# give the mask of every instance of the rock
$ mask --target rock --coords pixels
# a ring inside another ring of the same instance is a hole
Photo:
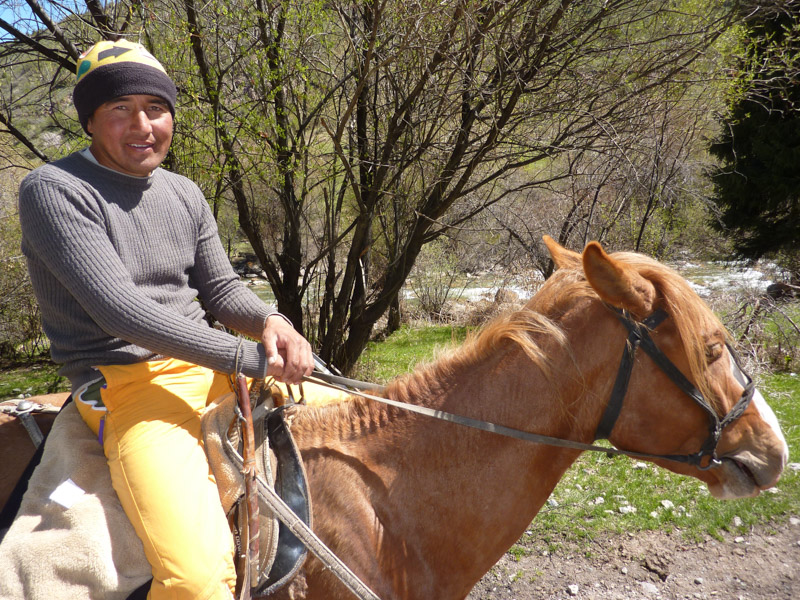
[[[672,501],[668,500],[665,499],[660,502],[661,506],[665,509],[671,509],[674,507],[674,503]]]
[[[776,282],[767,286],[766,291],[768,296],[774,299],[782,299],[800,296],[800,288],[797,286],[780,282]]]
[[[640,587],[641,585],[642,592],[648,595],[658,595],[658,589],[656,585],[650,582],[640,582]]]
[[[704,581],[702,577],[697,577],[694,579],[694,583],[698,585],[702,585]]]
[[[501,288],[497,290],[494,300],[498,304],[508,304],[517,303],[519,300],[519,295],[513,291],[505,288]]]
[[[567,592],[568,592],[570,596],[577,596],[579,592],[579,585],[575,584],[572,584],[567,587]]]
[[[622,514],[632,514],[637,512],[637,511],[636,507],[630,505],[627,505],[619,507],[618,511]]]

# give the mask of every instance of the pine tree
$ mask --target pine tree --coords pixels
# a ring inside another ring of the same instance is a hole
[[[714,223],[717,229],[732,234],[735,252],[741,257],[756,258],[767,255],[800,253],[800,7],[798,1],[791,0],[782,2],[759,3],[745,19],[746,36],[748,41],[738,82],[741,93],[724,121],[725,131],[709,148],[721,163],[711,174],[715,190],[713,201],[719,209],[718,219]]]

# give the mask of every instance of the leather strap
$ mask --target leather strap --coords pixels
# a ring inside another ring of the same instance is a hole
[[[245,504],[247,511],[247,531],[244,537],[248,546],[247,557],[248,557],[244,583],[241,592],[242,600],[248,600],[251,596],[251,588],[256,586],[258,579],[259,553],[259,516],[258,497],[256,481],[257,474],[253,422],[251,410],[249,391],[246,378],[241,374],[236,375],[236,396],[239,410],[241,414],[241,425],[243,461],[242,473],[244,477],[245,491]]]
[[[607,407],[596,430],[594,439],[608,439],[620,414],[627,391],[635,359],[635,355],[645,335],[650,339],[643,327],[651,330],[656,328],[667,316],[665,312],[659,309],[644,320],[639,324],[634,322],[623,315],[620,320],[629,332],[623,351],[620,363]]]
[[[584,451],[592,451],[601,452],[611,455],[622,455],[635,458],[652,459],[663,459],[686,463],[690,461],[689,456],[679,455],[660,455],[621,450],[616,448],[583,443],[529,432],[467,417],[412,404],[397,401],[387,398],[351,390],[345,390],[336,384],[328,382],[329,376],[315,371],[313,376],[305,379],[310,382],[321,383],[334,389],[348,391],[352,394],[415,413],[460,425],[524,441],[574,449]]]

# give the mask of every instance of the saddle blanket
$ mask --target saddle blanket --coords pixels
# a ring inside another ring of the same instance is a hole
[[[0,544],[0,598],[11,600],[67,600],[92,599],[123,600],[152,576],[141,544],[125,514],[114,491],[103,450],[80,416],[74,404],[70,403],[58,416],[46,441],[42,460],[31,478],[17,517]]]

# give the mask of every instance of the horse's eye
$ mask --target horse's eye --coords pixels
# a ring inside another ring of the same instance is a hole
[[[714,342],[706,345],[705,353],[707,361],[709,364],[719,359],[722,354],[723,350],[723,344],[719,342]]]

